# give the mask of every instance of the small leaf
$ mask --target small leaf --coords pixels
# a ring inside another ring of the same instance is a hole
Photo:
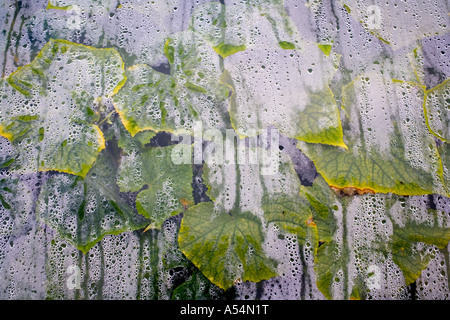
[[[329,56],[331,52],[332,46],[331,44],[318,44],[319,49],[327,56]]]
[[[281,41],[278,43],[281,48],[285,50],[292,50],[296,48],[295,44],[287,41]]]
[[[213,47],[213,48],[218,54],[224,58],[225,58],[238,52],[247,50],[245,45],[237,45],[237,46],[229,44],[226,44],[222,42],[217,46]]]
[[[51,0],[49,0],[49,1],[47,5],[46,10],[54,9],[55,10],[63,10],[65,11],[71,9],[73,6],[72,5],[62,6],[53,5],[51,2]]]

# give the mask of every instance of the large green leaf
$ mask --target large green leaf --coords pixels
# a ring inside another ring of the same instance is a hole
[[[85,254],[90,249],[107,234],[117,234],[127,231],[143,228],[150,222],[137,214],[121,195],[115,180],[117,172],[117,164],[109,151],[105,148],[100,155],[97,161],[84,179],[73,175],[59,174],[52,177],[45,183],[40,194],[37,209],[38,216],[51,228],[57,231],[61,237],[74,245]]]
[[[237,280],[258,282],[275,276],[275,262],[272,257],[278,255],[270,249],[274,240],[269,234],[268,228],[275,227],[282,232],[295,232],[302,244],[312,237],[310,227],[311,211],[305,201],[299,198],[300,183],[289,156],[276,152],[279,148],[271,149],[271,154],[264,154],[269,150],[262,148],[251,148],[238,145],[238,156],[223,164],[212,161],[206,156],[203,174],[204,182],[208,187],[207,193],[215,202],[201,203],[187,210],[184,215],[179,236],[180,249],[210,281],[222,288],[227,289]],[[270,165],[276,166],[266,171]],[[239,143],[244,144],[245,139]],[[250,159],[256,160],[250,163]],[[248,155],[240,158],[244,154]]]
[[[339,189],[356,189],[359,193],[372,192],[389,192],[406,195],[415,195],[433,193],[447,194],[442,181],[442,165],[432,136],[426,126],[422,108],[423,100],[423,88],[413,83],[392,81],[372,72],[361,76],[345,87],[343,91],[343,106],[345,111],[344,140],[349,147],[348,150],[331,146],[309,144],[300,142],[299,147],[315,164],[318,170],[330,185]]]
[[[15,167],[23,172],[53,170],[70,173],[84,177],[105,145],[103,135],[97,125],[93,124],[93,107],[94,99],[113,95],[123,83],[124,79],[122,61],[118,53],[111,49],[97,49],[61,40],[50,40],[30,64],[20,68],[1,83],[0,102],[2,106],[0,113],[0,134],[10,140],[20,153],[20,161],[16,161]]]
[[[224,121],[227,109],[228,87],[220,83],[221,70],[218,57],[211,47],[205,44],[204,40],[193,32],[185,31],[170,37],[165,43],[165,53],[170,65],[170,75],[163,74],[146,65],[136,65],[127,69],[127,81],[124,87],[114,99],[115,106],[126,129],[133,135],[141,131],[150,129],[157,131],[182,132],[192,130],[195,121],[203,121],[205,128],[224,127]]]
[[[139,144],[132,152],[126,149],[129,153],[124,154],[121,160],[118,175],[118,182],[121,191],[130,191],[134,192],[139,191],[136,200],[136,205],[138,212],[147,218],[150,218],[152,222],[151,226],[158,229],[166,219],[172,215],[176,215],[184,210],[186,206],[193,204],[192,186],[193,172],[191,163],[178,163],[174,160],[178,155],[178,146],[158,147],[150,147],[146,148]],[[192,146],[186,146],[187,150]],[[129,141],[133,138],[128,137]]]
[[[188,259],[194,263],[210,281],[224,289],[228,289],[237,281],[252,281],[256,282],[276,276],[274,269],[275,263],[271,259],[267,258],[263,250],[262,244],[264,240],[264,235],[260,219],[249,212],[241,212],[237,210],[226,212],[222,209],[217,213],[212,202],[198,204],[185,212],[179,234],[179,246]]]

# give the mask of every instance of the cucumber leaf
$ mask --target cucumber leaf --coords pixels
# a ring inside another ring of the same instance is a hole
[[[223,289],[228,289],[237,281],[252,281],[257,282],[275,276],[274,267],[274,261],[266,257],[263,251],[262,244],[264,240],[264,236],[260,219],[249,212],[232,211],[228,212],[221,211],[216,213],[213,203],[207,202],[191,207],[184,215],[178,238],[180,248],[189,260],[193,262],[211,282]]]
[[[16,161],[14,168],[22,172],[55,170],[85,177],[100,152],[105,146],[104,138],[93,117],[94,99],[112,96],[124,82],[123,63],[119,54],[114,49],[97,49],[61,40],[50,40],[30,64],[20,68],[1,83],[0,102],[2,106],[0,113],[0,134],[10,140],[20,154],[20,161]]]
[[[122,157],[118,173],[117,180],[121,191],[125,191],[138,192],[136,200],[136,206],[139,213],[145,217],[151,219],[151,228],[160,228],[163,222],[172,215],[176,215],[183,211],[187,206],[193,205],[194,202],[192,192],[193,169],[191,163],[177,163],[173,159],[177,154],[177,146],[157,147],[146,147],[135,141],[143,134],[139,134],[133,139],[127,131],[126,133],[128,142],[123,142],[125,152]],[[193,147],[186,146],[187,150]]]
[[[179,133],[192,130],[195,121],[202,121],[206,129],[225,126],[227,111],[228,87],[220,83],[221,70],[218,57],[214,50],[205,44],[203,39],[194,33],[186,30],[167,39],[164,50],[170,65],[170,74],[163,74],[146,65],[136,65],[128,68],[126,74],[128,79],[124,87],[114,98],[114,104],[126,129],[134,136],[138,132],[151,129],[156,132],[163,131]]]
[[[204,182],[208,187],[207,194],[215,201],[198,204],[188,209],[184,214],[178,239],[181,250],[211,282],[223,289],[228,289],[237,282],[244,281],[258,282],[277,275],[277,262],[273,257],[277,253],[269,251],[271,240],[266,229],[273,226],[283,231],[294,231],[299,235],[299,239],[304,241],[308,234],[308,220],[311,216],[311,212],[306,202],[297,201],[300,188],[299,179],[294,170],[288,155],[276,153],[272,148],[273,154],[264,156],[264,148],[241,147],[239,155],[248,154],[247,162],[239,162],[236,157],[225,164],[210,161],[207,156],[203,173]],[[277,169],[272,171],[262,171],[269,164],[278,163]],[[275,160],[266,162],[271,157]],[[254,159],[254,163],[249,160]]]

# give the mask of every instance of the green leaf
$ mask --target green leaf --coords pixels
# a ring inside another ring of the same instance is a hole
[[[358,193],[389,192],[404,195],[416,195],[434,193],[447,195],[442,178],[442,165],[433,139],[426,126],[422,110],[423,98],[423,88],[413,83],[392,81],[372,72],[362,75],[343,89],[343,106],[345,111],[344,132],[344,140],[349,150],[323,145],[314,145],[300,142],[299,147],[315,164],[317,169],[331,186],[349,192],[355,189]],[[386,105],[388,99],[391,103]]]
[[[137,214],[121,195],[115,180],[117,172],[117,166],[112,154],[105,148],[85,178],[62,174],[55,175],[46,182],[40,194],[37,207],[37,214],[49,227],[57,231],[61,238],[65,239],[84,253],[88,251],[107,234],[117,234],[127,231],[144,228],[150,222]]]
[[[225,58],[236,53],[241,51],[245,51],[246,48],[245,45],[237,45],[237,46],[229,44],[226,44],[222,42],[217,46],[213,47],[213,48],[218,54],[224,58]]]
[[[341,256],[340,255],[339,246],[333,241],[318,248],[316,253],[315,260],[315,271],[317,275],[316,283],[318,288],[324,295],[329,300],[333,299],[332,288],[334,283],[339,283],[344,280],[338,277],[339,267],[344,268],[347,266],[343,265]]]
[[[335,195],[331,191],[328,185],[320,175],[315,181],[311,187],[302,187],[300,195],[301,198],[305,198],[309,202],[313,217],[312,221],[313,221],[317,229],[317,241],[316,245],[323,244],[327,244],[333,242],[333,236],[336,231],[336,221],[333,212],[340,208],[336,205],[338,201]]]
[[[7,210],[17,210],[16,206],[17,198],[17,192],[18,186],[17,188],[18,181],[17,177],[8,177],[2,175],[0,178],[0,208],[2,207]]]
[[[319,49],[327,56],[329,56],[331,52],[332,46],[331,44],[318,44]]]
[[[244,147],[245,140],[235,147],[240,151],[231,158],[226,159],[225,163],[214,161],[211,153],[206,156],[203,171],[204,182],[208,187],[207,195],[215,202],[201,203],[187,210],[183,217],[179,238],[180,247],[183,252],[210,281],[224,289],[228,289],[237,280],[257,282],[275,276],[275,261],[270,257],[277,255],[269,249],[273,240],[266,229],[273,227],[279,229],[281,233],[294,232],[302,244],[313,238],[310,226],[311,211],[304,200],[299,199],[300,182],[288,155],[280,153],[278,148],[269,150],[262,148]],[[253,142],[247,141],[250,146]]]
[[[175,49],[174,48],[171,44],[171,39],[169,38],[166,42],[164,48],[164,53],[168,60],[170,64],[173,64],[175,60],[174,57],[175,53]]]
[[[207,93],[207,91],[202,87],[194,84],[188,81],[184,84],[185,87],[191,91],[198,93]]]
[[[265,256],[262,246],[264,236],[260,219],[249,212],[240,212],[236,210],[228,212],[220,211],[216,212],[213,203],[199,203],[185,212],[180,230],[178,239],[180,248],[189,260],[193,262],[211,282],[224,289],[228,289],[237,281],[251,281],[256,282],[276,276],[274,270],[275,262]]]
[[[54,170],[74,174],[84,177],[105,145],[103,135],[98,126],[93,123],[97,119],[86,110],[92,107],[95,98],[112,96],[124,82],[123,63],[118,53],[112,49],[98,49],[62,40],[50,40],[30,64],[20,68],[8,77],[6,82],[1,82],[0,99],[2,106],[0,113],[0,134],[10,140],[20,153],[20,158],[13,167],[21,172]],[[84,70],[83,76],[79,71]]]
[[[9,140],[3,137],[0,137],[0,151],[1,149],[0,158],[0,168],[7,168],[11,166],[16,160],[18,156],[18,152],[17,151]]]
[[[136,200],[136,206],[139,213],[147,218],[151,219],[151,228],[160,228],[162,224],[166,219],[183,211],[185,206],[193,204],[192,187],[193,172],[191,164],[177,163],[173,161],[173,157],[177,154],[178,145],[165,147],[151,148],[135,147],[134,151],[124,155],[121,161],[118,174],[118,183],[121,191],[139,191]],[[187,149],[191,149],[191,146],[186,146]]]
[[[296,45],[292,43],[287,41],[281,41],[280,40],[279,45],[282,49],[288,50],[292,50],[296,48],[295,46]]]
[[[209,46],[196,34],[186,31],[177,34],[167,40],[165,48],[166,55],[170,63],[170,76],[159,72],[146,65],[136,65],[129,68],[126,73],[128,79],[124,87],[114,98],[114,104],[126,129],[134,136],[138,132],[146,130],[176,132],[191,131],[194,121],[202,121],[208,128],[224,126],[227,109],[228,87],[220,83],[220,71],[219,58]]]
[[[443,143],[438,149],[439,153],[443,166],[443,177],[445,185],[447,189],[447,191],[450,187],[450,147],[448,143]]]
[[[8,160],[1,165],[0,167],[4,168],[7,167],[15,161],[15,159],[10,159]]]
[[[339,0],[340,4],[344,6],[350,14],[366,28],[370,32],[377,36],[380,40],[397,48],[400,48],[423,38],[430,37],[446,33],[448,26],[444,22],[447,15],[447,7],[442,3],[430,3],[426,2],[414,3],[405,2],[400,4],[392,2],[375,4],[371,1],[367,0]],[[413,22],[415,27],[411,28]]]
[[[51,9],[58,10],[68,10],[74,7],[70,5],[65,6],[61,6],[53,5],[50,0],[49,1],[46,8],[47,10]]]
[[[314,266],[316,273],[316,283],[318,288],[324,295],[328,299],[332,299],[333,295],[332,288],[334,283],[342,281],[338,276],[339,270],[345,270],[347,261],[347,249],[343,245],[339,246],[336,240],[335,234],[339,226],[334,214],[333,213],[338,208],[336,205],[337,200],[335,195],[331,191],[329,187],[320,175],[315,181],[311,187],[302,187],[301,196],[308,200],[312,210],[313,221],[317,231],[314,246],[315,255]],[[345,274],[340,273],[341,277]]]
[[[347,147],[343,140],[343,132],[339,116],[339,112],[331,90],[327,87],[323,91],[310,94],[310,101],[300,113],[299,111],[299,118],[297,130],[296,139],[312,143],[317,143],[333,145],[345,148]]]
[[[327,84],[331,79],[335,69],[335,55],[328,58],[322,54],[316,45],[308,46],[308,50],[296,50],[289,55],[280,53],[282,49],[270,50],[247,50],[246,56],[237,56],[225,61],[226,72],[222,76],[222,81],[230,86],[234,90],[231,98],[230,115],[233,126],[240,136],[251,136],[262,131],[268,126],[275,125],[280,132],[289,137],[316,143],[321,143],[340,146],[345,148],[338,109],[332,93]],[[279,57],[276,66],[270,58],[272,54]],[[300,65],[295,61],[306,61]],[[258,70],[257,74],[252,70]]]

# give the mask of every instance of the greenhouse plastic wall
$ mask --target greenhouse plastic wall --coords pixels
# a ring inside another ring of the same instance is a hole
[[[378,300],[449,299],[450,183],[450,6],[447,1],[341,0],[225,0],[221,2],[201,0],[4,0],[0,7],[0,299],[203,300]]]

